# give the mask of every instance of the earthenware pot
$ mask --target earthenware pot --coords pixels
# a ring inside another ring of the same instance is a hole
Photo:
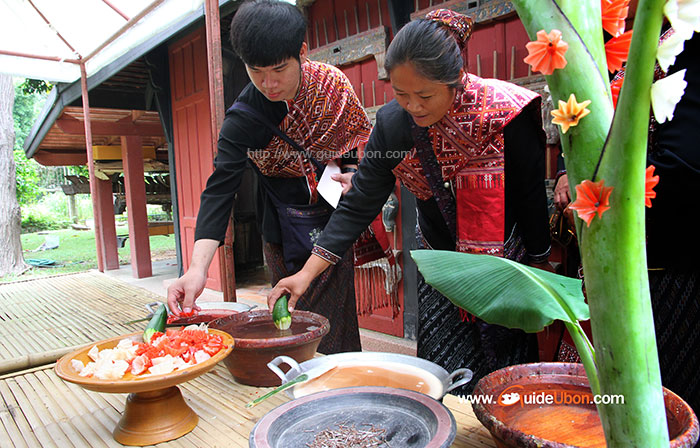
[[[492,397],[491,403],[480,402],[472,404],[475,415],[490,432],[499,448],[512,447],[564,448],[580,446],[605,448],[606,444],[602,426],[593,399],[583,365],[570,363],[532,363],[513,366],[498,370],[482,378],[477,384],[473,392],[474,397]],[[672,448],[692,447],[698,439],[699,430],[698,421],[690,406],[672,392],[664,388],[666,412]],[[604,397],[608,400],[620,400],[620,397]]]
[[[269,310],[255,310],[225,317],[211,322],[210,328],[221,330],[231,335],[234,339],[234,349],[224,361],[226,366],[236,381],[242,384],[257,386],[276,386],[281,384],[280,379],[267,367],[267,363],[282,354],[302,362],[312,358],[315,354],[322,337],[330,331],[329,321],[323,316],[306,311],[293,311],[292,316],[292,327],[288,330],[277,330],[274,326]]]

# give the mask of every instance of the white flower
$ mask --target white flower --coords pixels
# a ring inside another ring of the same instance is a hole
[[[657,122],[661,123],[672,120],[676,105],[680,100],[684,93],[687,83],[684,79],[685,69],[654,82],[651,88],[651,102],[654,114],[656,118]]]
[[[678,32],[687,33],[690,31],[700,32],[700,0],[668,0],[664,6],[664,13],[674,29]]]
[[[693,30],[677,31],[676,31],[664,41],[657,49],[657,59],[661,68],[665,72],[667,72],[669,67],[674,63],[676,58],[683,50],[685,41],[691,38],[693,34]]]

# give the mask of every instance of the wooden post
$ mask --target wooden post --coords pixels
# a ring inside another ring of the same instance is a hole
[[[110,270],[119,269],[119,265],[117,241],[114,213],[112,181],[95,178],[95,191],[96,199],[93,199],[93,205],[96,200],[98,204],[97,212],[93,214],[96,225],[95,230],[96,240],[99,240],[102,250],[105,270]],[[99,220],[99,230],[101,231],[97,232],[97,224]]]
[[[77,223],[77,209],[76,205],[75,196],[76,195],[72,194],[68,196],[69,202],[69,218],[71,222],[76,223]]]
[[[325,17],[324,17],[322,21],[324,34],[325,44],[326,46],[329,42],[327,28]]]
[[[372,80],[372,106],[376,106],[376,91],[375,80]]]
[[[103,205],[104,201],[100,200],[101,196],[104,196],[104,190],[99,183],[105,181],[101,181],[95,177],[93,156],[92,149],[92,135],[88,92],[87,85],[87,76],[84,61],[81,60],[80,66],[82,99],[87,157],[87,162],[89,174],[91,197],[93,208],[95,238],[97,257],[98,270],[104,272],[105,270],[118,269],[119,265],[116,244],[116,232],[114,225],[113,209],[110,207],[107,211]],[[103,221],[109,221],[109,216],[111,216],[111,230],[110,234],[114,235],[113,246],[105,247],[105,230],[109,228],[109,224]],[[111,205],[111,182],[109,188],[109,197]]]
[[[354,11],[356,30],[356,34],[359,34],[360,32],[359,25],[359,21],[358,10],[357,5],[354,5]]]
[[[343,12],[344,16],[345,30],[345,36],[346,38],[350,36],[349,28],[349,24],[347,14],[347,10],[344,10]]]
[[[370,8],[369,3],[367,3],[365,4],[366,8],[367,22],[368,30],[371,29],[371,21]]]
[[[152,270],[146,201],[146,195],[144,178],[142,137],[138,136],[121,136],[121,149],[124,172],[130,244],[130,251],[132,270],[132,277],[137,278],[143,278],[152,276]]]
[[[318,47],[322,46],[321,45],[319,34],[319,29],[318,22],[314,22],[315,34],[316,42],[316,46]]]
[[[223,75],[220,25],[219,4],[218,0],[205,0],[205,21],[207,48],[208,71],[210,106],[212,140],[213,144],[212,150],[216,152],[219,130],[223,121],[225,112],[224,107]],[[235,301],[236,297],[235,284],[235,275],[233,245],[233,209],[232,209],[223,247],[219,249],[218,253],[220,265],[220,275],[224,301]]]
[[[497,68],[498,58],[498,53],[495,49],[493,52],[493,78],[497,78],[497,74],[498,72]]]
[[[477,54],[476,56],[477,76],[480,77],[481,77],[481,61],[480,54]]]

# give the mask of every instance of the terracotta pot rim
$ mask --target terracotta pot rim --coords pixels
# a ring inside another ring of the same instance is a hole
[[[503,376],[507,372],[525,373],[520,378],[539,374],[558,375],[567,375],[581,378],[582,383],[589,387],[588,381],[583,364],[577,363],[555,362],[540,362],[515,365],[503,368],[490,373],[479,380],[472,393],[476,395],[485,393],[489,383],[504,384],[497,379]],[[472,403],[473,411],[480,422],[487,428],[494,438],[503,441],[508,440],[521,442],[516,446],[559,448],[576,448],[569,445],[527,434],[517,429],[508,426],[489,412],[483,402]],[[690,406],[676,394],[664,387],[663,390],[665,399],[667,396],[677,398],[680,407],[688,412],[691,418],[689,423],[683,432],[671,440],[670,447],[683,446],[687,443],[697,439],[700,428],[698,420]],[[666,406],[667,414],[670,409]],[[675,414],[679,413],[678,409]]]
[[[281,347],[289,348],[306,344],[311,341],[322,338],[330,331],[330,324],[327,318],[323,316],[309,311],[295,310],[292,314],[292,319],[302,319],[319,327],[315,329],[301,334],[274,338],[258,339],[253,339],[233,337],[234,341],[234,351],[242,349],[275,349]],[[271,312],[268,310],[253,310],[245,312],[239,313],[214,320],[210,323],[210,327],[226,332],[224,327],[228,322],[233,321],[271,319]]]

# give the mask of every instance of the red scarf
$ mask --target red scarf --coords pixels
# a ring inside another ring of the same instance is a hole
[[[288,113],[280,124],[280,129],[310,153],[317,161],[324,164],[367,142],[371,129],[371,124],[355,93],[351,84],[342,72],[333,66],[318,62],[310,61],[302,64],[302,78],[300,88],[293,100],[287,100]],[[274,135],[264,151],[250,151],[249,156],[264,175],[275,177],[288,178],[306,176],[311,191],[312,201],[316,196],[316,178],[312,163],[278,137]]]

